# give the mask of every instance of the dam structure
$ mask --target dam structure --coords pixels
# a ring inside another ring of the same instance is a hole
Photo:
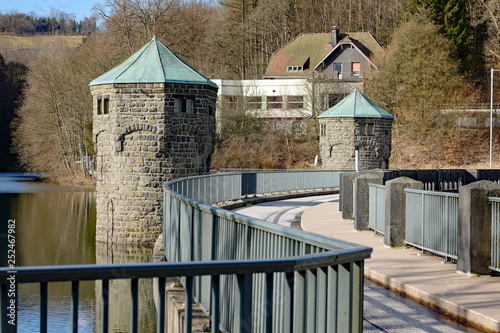
[[[89,84],[93,98],[93,137],[97,158],[96,185],[97,201],[96,241],[120,244],[153,245],[162,230],[162,216],[163,184],[170,180],[199,174],[210,169],[211,156],[214,150],[216,97],[218,89],[217,85],[191,68],[154,37],[151,41],[122,63],[94,80]]]

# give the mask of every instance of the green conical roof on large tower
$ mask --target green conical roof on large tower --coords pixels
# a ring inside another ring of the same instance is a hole
[[[155,37],[138,51],[122,63],[94,80],[89,84],[90,86],[106,84],[123,83],[180,83],[208,85],[218,89],[217,85],[187,65]]]
[[[348,95],[348,96],[331,108],[319,115],[318,118],[344,117],[363,118],[377,118],[394,119],[393,116],[375,104],[360,92],[356,89]]]

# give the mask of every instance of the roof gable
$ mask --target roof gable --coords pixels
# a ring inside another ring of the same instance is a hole
[[[375,104],[355,88],[348,96],[331,108],[319,115],[318,118],[346,117],[359,118],[379,118],[394,119],[394,117],[390,114]]]
[[[350,44],[351,45],[373,66],[376,68],[375,64],[371,61],[369,55],[370,55],[370,51],[362,45],[359,41],[353,40],[348,37],[346,37],[338,43],[337,44],[321,61],[317,63],[313,69],[314,70],[319,66],[335,52],[342,45]]]
[[[310,34],[301,34],[278,50],[274,52],[269,62],[264,78],[268,78],[272,77],[279,78],[299,78],[308,77],[311,72],[316,68],[318,64],[324,60],[327,55],[331,54],[334,48],[331,42],[331,33],[312,33]],[[382,44],[370,33],[366,32],[360,32],[356,33],[340,33],[340,42],[335,47],[342,43],[351,43],[361,53],[368,59],[373,55],[383,52]],[[310,59],[309,67],[300,72],[290,72],[286,70],[290,66],[302,66],[306,59]]]
[[[208,85],[217,88],[217,85],[187,65],[158,40],[155,35],[152,40],[122,63],[94,80],[89,84],[90,86],[103,84],[124,83],[178,83],[199,84]]]

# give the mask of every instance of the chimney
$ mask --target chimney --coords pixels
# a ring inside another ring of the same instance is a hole
[[[340,35],[339,29],[335,26],[333,26],[333,28],[331,32],[331,42],[333,47],[335,47],[339,41],[339,33]]]

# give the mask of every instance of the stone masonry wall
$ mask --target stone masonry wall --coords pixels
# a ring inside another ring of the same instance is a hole
[[[392,119],[377,118],[356,118],[355,146],[359,148],[359,167],[363,170],[368,170],[378,168],[382,168],[387,169],[389,166],[389,160],[391,149],[391,135]],[[373,130],[369,131],[369,126],[373,126]]]
[[[94,114],[93,121],[94,139],[97,155],[97,213],[96,240],[100,242],[143,244],[153,244],[162,230],[162,204],[163,192],[162,185],[167,181],[175,178],[196,175],[200,172],[209,170],[210,160],[214,145],[216,89],[203,85],[169,84],[117,84],[94,86],[90,87],[94,98]],[[188,98],[193,100],[193,113],[174,113],[174,102],[176,98]],[[109,114],[97,114],[97,104],[99,98],[109,98]]]
[[[336,170],[355,170],[355,149],[359,148],[359,166],[360,170],[379,168],[388,168],[388,164],[391,148],[391,132],[392,120],[388,119],[374,118],[357,118],[340,117],[336,118],[320,118],[319,122],[320,126],[320,151],[323,169]]]
[[[354,133],[355,127],[354,118],[319,118],[320,130],[320,137],[319,141],[320,147],[320,155],[322,159],[322,168],[329,170],[354,170]]]

